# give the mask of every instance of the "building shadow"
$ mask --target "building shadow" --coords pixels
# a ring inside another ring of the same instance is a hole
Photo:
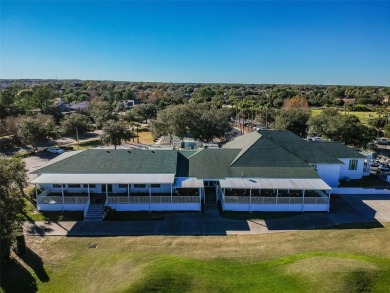
[[[216,208],[215,211],[209,212],[205,215],[200,212],[183,212],[167,213],[163,220],[136,221],[86,221],[88,222],[81,221],[76,223],[69,231],[67,237],[77,237],[122,236],[143,236],[147,235],[162,236],[199,236],[226,235],[233,231],[243,233],[250,233],[250,228],[247,220],[237,220],[225,219],[219,215],[219,212]]]
[[[389,200],[385,196],[377,195],[347,195],[343,196],[339,195],[332,195],[331,202],[331,207],[329,212],[307,212],[291,217],[284,219],[271,219],[265,221],[269,230],[306,230],[329,229],[365,229],[382,228],[384,227],[375,217],[378,212],[363,201],[368,200]]]
[[[1,263],[1,267],[0,271],[1,277],[1,286],[5,293],[9,293],[22,292],[30,293],[37,292],[38,290],[37,284],[35,279],[27,269],[16,259],[12,259],[4,263]]]
[[[51,280],[45,270],[42,258],[33,251],[28,247],[26,247],[26,251],[24,255],[22,256],[21,257],[24,262],[33,270],[41,282],[47,282]]]

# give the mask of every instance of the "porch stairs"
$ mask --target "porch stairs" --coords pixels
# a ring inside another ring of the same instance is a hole
[[[85,216],[84,221],[101,221],[103,220],[105,215],[104,212],[104,204],[98,203],[91,203],[88,208],[87,212]]]

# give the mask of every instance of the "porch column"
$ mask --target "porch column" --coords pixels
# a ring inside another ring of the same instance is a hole
[[[304,200],[305,196],[304,198],[305,194],[305,190],[302,190],[302,197],[303,195],[302,200],[302,213],[304,209]]]
[[[149,212],[151,212],[151,201],[152,203],[151,198],[151,184],[149,184]]]
[[[252,211],[251,206],[251,201],[252,189],[250,189],[249,200],[249,213],[253,212]]]
[[[171,184],[171,203],[173,203],[173,184]]]
[[[278,204],[278,189],[276,189],[276,204]]]
[[[128,184],[127,192],[128,194],[128,203],[130,203],[130,184]]]
[[[206,196],[205,189],[203,189],[204,191],[203,202],[205,205],[205,198]]]
[[[330,210],[330,203],[331,189],[328,194],[328,213]]]
[[[64,212],[64,193],[63,184],[61,184],[61,188],[62,198],[62,209]]]
[[[106,184],[106,201],[108,197],[108,184]]]
[[[88,190],[88,196],[90,202],[90,185],[88,182],[87,186]]]

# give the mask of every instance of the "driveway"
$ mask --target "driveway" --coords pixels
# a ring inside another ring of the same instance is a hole
[[[163,220],[148,221],[94,222],[61,222],[55,223],[35,222],[25,222],[24,227],[25,235],[58,236],[119,236],[142,235],[218,235],[241,234],[258,234],[299,230],[307,230],[329,228],[339,225],[358,223],[371,223],[373,227],[383,227],[380,222],[390,222],[390,196],[386,195],[343,195],[332,198],[332,208],[330,213],[303,213],[291,217],[268,220],[234,220],[223,218],[216,209],[207,209],[203,212],[173,213],[167,214]]]

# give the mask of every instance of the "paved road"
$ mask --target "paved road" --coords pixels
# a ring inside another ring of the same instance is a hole
[[[175,213],[167,214],[163,220],[148,221],[96,222],[64,222],[52,223],[38,222],[24,223],[25,235],[39,235],[88,236],[116,236],[139,235],[217,235],[240,234],[258,234],[299,230],[319,229],[344,224],[370,222],[373,226],[382,227],[381,222],[390,222],[390,196],[386,195],[345,195],[332,198],[332,208],[330,213],[305,213],[286,218],[267,220],[232,220],[221,217],[217,209],[209,209],[204,212],[182,213]]]

